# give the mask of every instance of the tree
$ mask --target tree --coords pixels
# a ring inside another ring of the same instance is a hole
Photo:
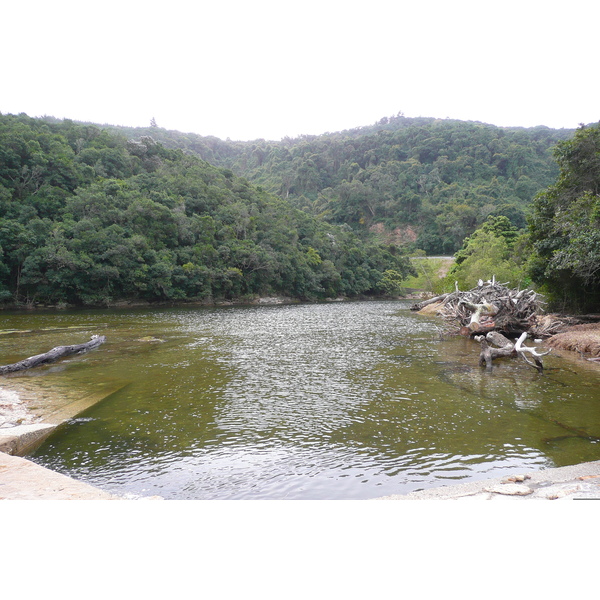
[[[530,263],[530,270],[533,280],[544,287],[554,304],[561,303],[563,308],[585,310],[597,310],[600,305],[600,123],[590,127],[582,126],[577,130],[573,139],[559,143],[554,153],[560,168],[560,173],[557,182],[536,196],[529,224],[533,253]]]
[[[196,153],[213,164],[227,169],[288,200],[298,208],[337,224],[348,224],[363,235],[373,225],[383,224],[388,232],[410,223],[419,236],[418,246],[434,253],[452,253],[459,249],[464,239],[483,223],[489,214],[508,216],[515,227],[525,227],[524,216],[535,194],[553,182],[559,172],[550,150],[559,140],[572,136],[573,131],[544,128],[502,128],[478,123],[397,116],[387,118],[372,126],[318,136],[303,136],[278,142],[233,142],[157,129],[126,129],[127,135],[139,137],[150,133],[164,144]]]
[[[389,269],[384,272],[382,277],[379,282],[379,286],[386,295],[399,295],[402,291],[402,284],[405,278],[403,275],[392,269]]]
[[[523,251],[525,234],[516,229],[505,216],[490,216],[483,225],[464,241],[463,246],[455,255],[455,263],[446,278],[448,282],[456,281],[461,289],[469,289],[476,285],[479,279],[486,280],[495,276],[497,281],[511,283],[514,287],[529,283],[526,279],[525,259],[526,255]]]
[[[455,264],[447,276],[449,280],[457,281],[460,289],[470,289],[476,285],[479,279],[487,280],[495,276],[497,281],[507,282],[516,287],[523,282],[523,272],[511,255],[506,239],[491,232],[478,230],[471,238],[467,248],[462,251],[463,261],[459,264]]]
[[[381,293],[378,283],[387,269],[403,275],[407,272],[407,258],[399,251],[362,238],[347,226],[331,225],[235,175],[230,168],[218,168],[182,150],[168,149],[147,134],[135,141],[99,128],[55,120],[51,121],[0,115],[0,300],[44,304],[107,305],[120,300],[142,299],[156,301],[282,294],[307,299]],[[327,177],[327,164],[321,155],[303,161],[308,179]],[[214,155],[227,156],[228,146],[215,138],[206,145]],[[285,158],[288,154],[265,145],[265,163],[276,153]],[[306,202],[316,202],[317,196],[313,194]],[[150,133],[160,135],[164,130],[158,128]]]
[[[476,230],[472,236],[465,238],[462,248],[455,254],[456,265],[459,265],[472,254],[474,245],[480,244],[479,238],[484,233],[489,233],[496,237],[500,237],[504,239],[507,245],[506,248],[507,252],[512,250],[516,241],[519,236],[519,230],[512,225],[508,217],[502,216],[489,216],[479,229]]]

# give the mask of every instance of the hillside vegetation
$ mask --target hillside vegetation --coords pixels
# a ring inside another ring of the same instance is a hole
[[[212,300],[282,293],[302,300],[391,292],[412,269],[407,258],[395,247],[362,241],[350,228],[327,223],[235,175],[230,169],[214,167],[196,156],[165,146],[147,136],[134,140],[95,126],[65,121],[34,119],[24,115],[0,115],[0,300],[12,303],[43,304],[108,305],[119,300],[170,301],[188,299]]]
[[[272,141],[235,142],[165,130],[158,127],[141,129],[121,128],[130,137],[151,135],[169,147],[176,147],[197,155],[212,164],[227,168],[285,199],[304,211],[330,223],[347,224],[360,233],[370,231],[390,242],[424,250],[429,254],[452,254],[461,247],[464,239],[471,234],[490,216],[506,216],[516,228],[524,228],[534,195],[548,186],[558,177],[558,167],[551,150],[559,141],[571,138],[574,130],[554,130],[543,126],[532,128],[504,128],[473,122],[397,116],[380,120],[376,125],[342,132]]]
[[[600,124],[578,128],[572,138],[558,143],[553,152],[560,169],[557,179],[547,188],[536,195],[532,203],[527,229],[518,231],[505,216],[489,217],[483,225],[466,238],[460,251],[455,254],[455,262],[446,279],[446,289],[456,280],[463,287],[473,286],[478,279],[493,272],[501,281],[509,281],[516,286],[533,285],[544,294],[549,303],[548,308],[563,312],[600,313]]]
[[[600,184],[600,124],[570,130],[502,128],[479,123],[429,119],[386,118],[371,127],[280,141],[235,142],[160,129],[99,126],[51,118],[33,119],[26,116],[0,115],[0,296],[5,302],[107,304],[120,300],[239,299],[274,294],[313,299],[366,295],[394,295],[427,278],[427,290],[459,285],[465,289],[492,275],[515,286],[536,285],[561,310],[598,310],[600,298],[599,188]],[[436,284],[429,263],[412,261],[420,270],[418,278],[406,255],[454,254],[454,262],[446,278]]]
[[[560,168],[560,174],[556,181],[534,199],[529,227],[531,254],[529,261],[529,270],[532,278],[548,295],[554,305],[570,309],[600,312],[600,123],[589,127],[580,127],[572,138],[558,144],[554,153]]]

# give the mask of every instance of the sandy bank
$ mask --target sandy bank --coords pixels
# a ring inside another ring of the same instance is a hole
[[[588,324],[582,324],[569,327],[563,332],[557,334],[548,339],[547,343],[550,347],[558,349],[576,352],[582,355],[587,355],[591,358],[596,358],[600,357],[600,323],[592,323]]]

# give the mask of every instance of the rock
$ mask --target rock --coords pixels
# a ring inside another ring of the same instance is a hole
[[[290,299],[283,297],[260,297],[256,302],[257,304],[266,305],[277,305],[286,303]]]
[[[540,498],[552,500],[559,499],[571,495],[584,489],[583,484],[571,483],[566,484],[558,484],[538,489],[535,494],[535,498]]]
[[[119,500],[119,497],[63,475],[52,471],[23,458],[0,453],[0,500]]]
[[[485,489],[485,491],[506,495],[511,495],[524,496],[533,493],[533,490],[529,487],[523,484],[515,483],[508,483],[506,484],[502,484],[494,485]]]
[[[509,476],[505,478],[501,481],[501,483],[505,483],[522,482],[526,480],[532,478],[528,475],[512,475],[514,476]]]
[[[29,424],[3,428],[0,431],[0,452],[12,455],[20,455],[25,454],[37,446],[52,433],[56,426],[52,424]]]

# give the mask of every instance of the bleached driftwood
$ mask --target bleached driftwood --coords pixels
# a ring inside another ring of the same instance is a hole
[[[441,295],[433,299],[411,306],[411,310],[420,310],[426,303],[435,302],[440,303],[436,312],[448,322],[458,326],[457,332],[467,335],[472,335],[494,330],[507,334],[518,334],[530,330],[535,325],[538,315],[542,312],[544,303],[539,295],[532,290],[526,289],[521,290],[508,288],[507,284],[499,283],[493,278],[487,281],[479,280],[479,285],[471,290],[463,292],[457,290],[450,293]]]
[[[515,344],[514,349],[526,362],[541,372],[543,371],[543,364],[540,359],[551,352],[551,349],[545,352],[538,353],[535,347],[527,347],[523,346],[523,343],[527,337],[527,332],[524,332],[519,338]],[[532,355],[534,363],[528,360],[526,355],[528,353]]]
[[[472,303],[462,299],[459,303],[465,306],[470,310],[473,311],[467,327],[472,331],[478,331],[482,330],[481,319],[484,316],[488,317],[497,315],[499,309],[497,306],[488,302],[484,302],[477,304]]]
[[[527,332],[522,333],[516,342],[513,342],[498,332],[493,331],[484,336],[477,336],[473,338],[481,344],[481,350],[479,358],[479,366],[485,365],[490,370],[494,359],[502,357],[520,356],[530,365],[537,369],[539,372],[543,372],[543,364],[540,357],[550,354],[551,350],[539,353],[535,347],[527,347],[522,344],[528,335]],[[528,353],[532,356],[533,362],[526,357]],[[492,344],[497,347],[490,346]]]
[[[500,333],[492,331],[488,332],[486,336],[477,336],[473,339],[480,342],[481,350],[479,360],[479,365],[483,367],[484,363],[488,369],[492,368],[493,359],[501,357],[507,357],[515,355],[514,343]],[[494,347],[489,345],[494,343]]]
[[[0,375],[24,370],[54,362],[63,357],[74,354],[83,353],[95,348],[99,346],[105,342],[106,337],[94,335],[88,343],[66,346],[58,346],[45,353],[33,356],[13,364],[0,366]]]

